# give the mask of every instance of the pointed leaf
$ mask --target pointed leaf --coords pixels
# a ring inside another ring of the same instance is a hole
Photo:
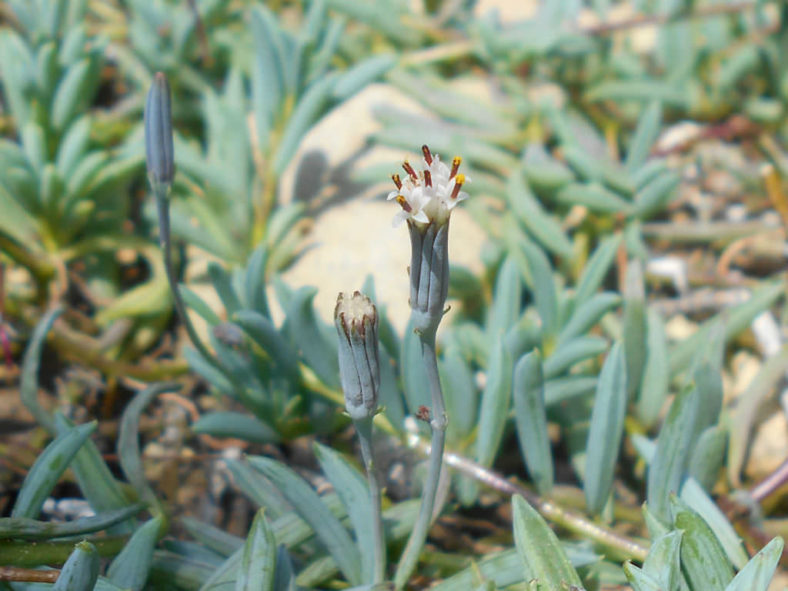
[[[542,517],[519,494],[512,497],[513,515],[513,524],[515,543],[523,563],[525,573],[524,580],[529,581],[534,579],[546,589],[564,589],[574,585],[578,588],[583,588],[582,583],[553,531],[549,528]]]
[[[153,553],[163,521],[161,516],[148,521],[138,529],[134,533],[124,548],[112,561],[107,572],[108,579],[117,586],[134,591],[141,591],[145,586],[151,568]]]
[[[584,304],[601,286],[613,263],[623,236],[619,233],[603,238],[585,265],[576,287],[574,302],[575,309]]]
[[[555,254],[567,258],[571,258],[573,254],[572,244],[557,221],[544,208],[525,182],[520,171],[515,171],[509,177],[506,187],[506,195],[513,211],[521,223],[536,241]]]
[[[638,417],[645,426],[650,427],[656,422],[667,398],[670,378],[667,343],[663,321],[657,312],[649,309],[647,316],[646,362],[644,370],[641,389],[636,404],[636,410]]]
[[[662,110],[661,103],[656,99],[643,111],[639,119],[628,150],[626,161],[626,169],[633,173],[645,163],[651,150],[657,139],[662,122]]]
[[[776,537],[755,555],[726,587],[724,591],[767,591],[783,551],[784,543],[782,538]]]
[[[273,482],[293,506],[295,510],[312,528],[325,549],[330,553],[345,576],[353,584],[360,584],[361,568],[361,560],[357,549],[347,531],[307,483],[288,468],[273,460],[259,456],[249,458],[249,462]]]
[[[236,438],[255,443],[277,443],[281,439],[278,433],[269,426],[252,416],[232,411],[219,411],[202,415],[198,421],[192,425],[192,431],[196,433],[203,433],[222,438]]]
[[[141,498],[149,501],[155,499],[155,495],[147,481],[142,464],[142,456],[139,444],[139,420],[142,413],[150,401],[156,396],[164,392],[179,390],[179,385],[171,383],[162,383],[153,385],[137,394],[127,406],[122,415],[117,444],[117,448],[121,467],[129,482],[134,486]]]
[[[691,456],[688,469],[689,475],[696,479],[704,490],[711,491],[717,481],[724,462],[728,436],[728,431],[726,427],[715,425],[704,430],[699,437]]]
[[[651,575],[631,563],[628,562],[624,564],[624,571],[628,581],[632,586],[633,591],[665,591],[664,587],[660,586],[659,582]]]
[[[647,477],[647,496],[649,507],[655,516],[667,523],[670,522],[669,503],[670,494],[678,492],[696,435],[692,430],[698,408],[698,392],[694,389],[685,389],[676,396],[673,402],[659,434],[655,456],[651,463]]]
[[[365,480],[361,473],[353,467],[339,454],[330,448],[315,442],[314,450],[324,474],[332,484],[334,489],[342,501],[353,526],[362,560],[362,580],[371,580],[374,566],[373,561],[374,553],[371,551],[375,544],[372,525],[373,521],[373,512],[369,489]]]
[[[718,542],[725,552],[730,562],[737,568],[741,568],[746,564],[748,557],[741,540],[729,520],[715,502],[702,488],[694,478],[688,477],[682,485],[679,497],[686,505],[697,513],[705,522],[714,534]]]
[[[611,493],[614,471],[617,464],[620,444],[623,433],[627,401],[627,380],[625,359],[621,344],[617,343],[611,351],[600,373],[588,435],[585,463],[584,486],[587,507],[592,513],[599,514],[606,504]]]
[[[656,537],[643,564],[643,572],[649,575],[666,591],[676,589],[681,578],[680,561],[680,550],[683,533],[679,530],[675,530]]]
[[[482,396],[476,450],[476,458],[479,463],[485,466],[491,466],[500,448],[510,407],[512,375],[512,360],[501,339],[494,345],[487,373],[487,383]]]
[[[94,545],[86,541],[78,543],[62,568],[56,582],[52,587],[52,591],[89,591],[93,590],[99,575],[100,561],[99,555]]]
[[[523,240],[520,244],[528,264],[532,281],[531,289],[536,307],[542,322],[543,330],[546,335],[553,335],[557,329],[557,298],[551,265],[543,251],[530,241]]]
[[[674,519],[674,527],[684,532],[681,547],[681,558],[682,568],[693,591],[723,591],[733,578],[734,572],[727,557],[714,534],[702,518],[691,510],[684,510],[678,509]]]
[[[11,518],[36,518],[40,512],[45,500],[50,494],[78,451],[96,429],[97,423],[93,422],[78,426],[59,436],[46,447],[33,464],[25,478],[11,513]]]
[[[235,584],[235,591],[273,591],[274,573],[276,564],[277,548],[273,533],[264,515],[264,509],[260,509],[255,516],[244,547],[242,560]]]
[[[514,371],[513,390],[515,421],[521,451],[529,473],[541,494],[546,494],[552,489],[554,478],[554,471],[550,440],[548,434],[545,408],[541,358],[537,350],[523,356],[517,363]]]

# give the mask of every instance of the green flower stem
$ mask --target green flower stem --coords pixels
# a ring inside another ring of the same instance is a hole
[[[385,535],[383,527],[381,499],[381,489],[377,476],[374,461],[372,445],[372,418],[360,420],[354,422],[359,437],[362,455],[367,475],[372,507],[373,517],[374,555],[373,584],[381,583],[385,580],[386,558],[386,550]]]
[[[187,332],[192,343],[205,360],[218,368],[218,363],[214,357],[199,337],[191,321],[186,312],[175,273],[172,258],[172,250],[170,228],[169,203],[166,192],[170,187],[160,185],[158,189],[154,189],[154,193],[158,212],[159,226],[159,240],[164,256],[165,267],[168,280],[173,295],[176,311]]]
[[[437,322],[434,327],[420,333],[423,359],[431,392],[432,405],[430,426],[432,430],[432,437],[429,454],[430,458],[427,477],[422,495],[422,501],[418,518],[400,560],[395,577],[395,589],[403,589],[416,566],[426,540],[434,509],[435,500],[441,471],[445,441],[445,435],[448,422],[439,378],[435,346]]]
[[[33,567],[41,565],[55,565],[65,563],[74,548],[75,540],[55,541],[41,541],[33,543],[29,541],[3,540],[0,544],[0,564],[11,565],[21,568]],[[89,538],[90,543],[94,544],[101,557],[108,557],[117,555],[125,546],[128,541],[128,535],[111,537]]]

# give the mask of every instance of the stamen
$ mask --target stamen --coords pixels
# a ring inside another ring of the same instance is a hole
[[[402,186],[402,183],[399,174],[394,173],[391,177],[394,183],[398,190],[401,190]]]
[[[457,156],[456,155],[453,159],[452,163],[452,167],[450,172],[449,179],[454,178],[457,174],[457,173],[462,161],[461,157]]]
[[[395,199],[405,212],[410,213],[412,212],[412,207],[407,201],[404,196],[400,195],[398,195]]]
[[[424,157],[425,161],[429,167],[432,163],[432,156],[429,148],[426,144],[422,146],[422,150]]]
[[[425,186],[430,187],[432,186],[432,183],[431,174],[429,170],[425,170],[424,172],[423,170],[424,178],[424,182]]]
[[[405,171],[411,178],[414,182],[418,182],[418,177],[415,171],[412,167],[406,159],[402,166]]]
[[[450,197],[453,199],[456,199],[465,181],[465,174],[457,174],[456,177],[455,184]]]

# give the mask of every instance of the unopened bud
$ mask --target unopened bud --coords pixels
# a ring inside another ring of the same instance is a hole
[[[377,410],[379,387],[380,383],[378,341],[378,316],[375,306],[368,297],[357,291],[352,294],[339,293],[335,310],[335,324],[337,328],[339,345],[338,352],[341,384],[344,392],[346,409],[352,419],[357,420],[372,417]]]
[[[148,177],[154,192],[158,195],[160,191],[166,192],[172,184],[175,170],[174,161],[170,90],[166,75],[159,71],[155,76],[147,97],[144,116],[146,153]]]
[[[410,270],[410,303],[414,328],[421,331],[436,330],[443,315],[448,292],[449,276],[448,237],[449,221],[448,218],[442,225],[432,224],[425,227],[415,224],[409,224],[412,251]]]

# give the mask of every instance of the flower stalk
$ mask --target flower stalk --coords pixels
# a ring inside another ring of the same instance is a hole
[[[407,160],[402,166],[407,176],[404,181],[396,174],[392,176],[396,189],[388,195],[388,200],[396,200],[401,208],[394,221],[395,226],[407,221],[412,250],[409,270],[411,316],[414,329],[418,334],[431,397],[430,425],[431,429],[430,459],[418,517],[399,562],[394,581],[396,589],[403,589],[416,567],[431,525],[442,464],[448,420],[438,370],[436,352],[436,332],[443,315],[448,292],[449,276],[448,237],[451,210],[468,196],[461,188],[471,180],[459,172],[461,158],[455,157],[450,168],[425,145],[422,149],[424,167],[419,175]]]
[[[166,74],[157,72],[146,99],[144,118],[147,172],[156,203],[159,226],[159,241],[163,252],[166,274],[173,296],[176,312],[184,326],[193,345],[207,361],[216,365],[216,360],[199,337],[187,313],[180,291],[173,264],[170,228],[169,195],[175,174],[170,89]]]
[[[385,536],[382,519],[381,490],[375,467],[372,442],[372,429],[373,419],[378,410],[378,396],[380,385],[378,327],[379,321],[376,308],[368,297],[357,291],[352,294],[339,293],[334,315],[339,341],[338,353],[341,382],[347,411],[354,423],[358,435],[369,487],[372,509],[372,523],[374,543],[373,584],[382,583],[385,578],[386,556]]]

